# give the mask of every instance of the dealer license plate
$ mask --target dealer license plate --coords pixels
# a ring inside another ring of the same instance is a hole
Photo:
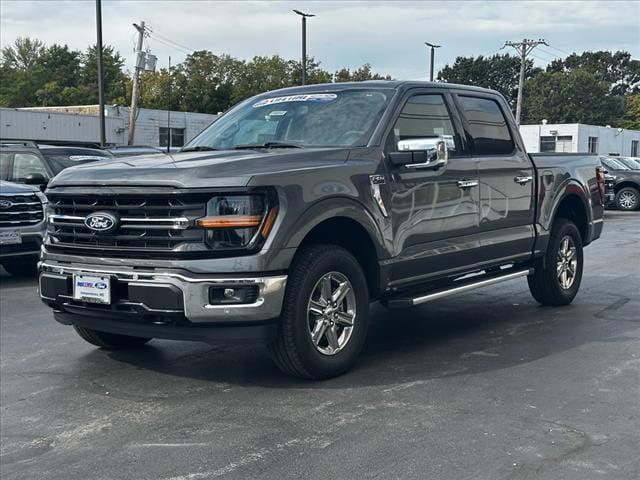
[[[73,277],[73,295],[75,300],[101,304],[110,304],[111,300],[111,292],[110,277],[106,276],[99,276],[80,274],[75,274]]]
[[[15,229],[6,230],[2,229],[4,230],[0,230],[0,245],[18,244],[22,243],[21,235],[19,230]]]

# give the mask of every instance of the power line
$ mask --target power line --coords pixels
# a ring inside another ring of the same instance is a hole
[[[522,99],[524,82],[524,78],[526,62],[526,58],[533,50],[538,45],[549,45],[544,39],[532,40],[524,38],[521,42],[506,41],[503,47],[513,47],[520,56],[521,60],[519,79],[519,83],[517,99],[516,114],[516,120],[518,125],[520,125],[522,105]]]
[[[190,53],[194,51],[194,49],[176,42],[155,32],[151,30],[149,36],[162,43],[169,44],[180,49],[187,51]]]
[[[150,38],[169,47],[182,51],[188,54],[192,53],[193,51],[194,50],[189,50],[185,48],[183,48],[168,42],[156,37],[155,35],[150,35]]]

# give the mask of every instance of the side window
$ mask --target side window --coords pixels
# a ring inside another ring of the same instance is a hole
[[[386,147],[388,151],[396,151],[398,142],[402,140],[444,137],[450,145],[450,149],[454,145],[457,152],[461,151],[459,139],[454,128],[448,108],[442,95],[436,94],[425,94],[410,97],[405,104],[388,138]]]
[[[479,155],[507,155],[513,152],[515,145],[508,128],[506,120],[497,102],[490,99],[466,96],[459,96],[458,98],[469,126],[469,133],[473,147],[474,154]]]
[[[16,153],[14,157],[13,167],[9,177],[9,181],[19,182],[24,180],[27,176],[33,174],[39,174],[48,180],[49,176],[47,171],[41,159],[35,155],[27,153]]]

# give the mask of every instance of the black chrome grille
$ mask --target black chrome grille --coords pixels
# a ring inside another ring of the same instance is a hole
[[[206,203],[212,195],[207,193],[145,193],[144,189],[139,189],[139,193],[114,193],[111,188],[107,194],[74,194],[68,191],[64,193],[47,192],[49,203],[48,248],[55,249],[80,250],[89,255],[98,255],[121,254],[125,252],[141,252],[147,254],[155,252],[189,252],[207,250],[202,229],[194,227],[194,220],[205,215]],[[107,233],[94,231],[85,226],[85,216],[96,212],[102,212],[110,214],[117,218],[117,227],[112,231]]]
[[[29,194],[25,195],[0,195],[0,228],[5,227],[16,227],[34,225],[42,221],[44,216],[42,203],[36,194]]]

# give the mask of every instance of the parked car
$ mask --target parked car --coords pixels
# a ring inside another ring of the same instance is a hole
[[[604,173],[597,156],[586,154],[527,154],[508,104],[497,91],[443,83],[375,81],[295,87],[258,95],[232,108],[178,153],[164,157],[86,165],[59,174],[49,186],[50,222],[41,265],[40,294],[58,322],[72,326],[85,341],[106,349],[139,347],[154,337],[211,342],[251,340],[266,341],[278,367],[294,376],[318,379],[341,374],[353,366],[367,336],[370,300],[377,299],[390,308],[405,308],[502,281],[526,277],[533,297],[544,305],[568,305],[578,292],[583,272],[583,247],[600,237],[603,226]]]
[[[616,157],[616,161],[617,160],[622,163],[630,169],[633,170],[640,170],[640,159],[632,157]]]
[[[49,180],[66,168],[81,164],[113,158],[109,152],[93,148],[70,146],[39,145],[34,142],[24,141],[2,140],[0,144],[0,179],[16,183],[35,185],[45,187]]]
[[[137,146],[120,146],[112,147],[108,150],[113,156],[118,157],[127,157],[143,155],[163,154],[166,153],[166,147],[164,150],[156,147],[148,146]]]
[[[0,180],[0,263],[6,271],[13,275],[35,274],[41,246],[46,229],[45,214],[47,201],[45,196],[37,187],[12,183]]]
[[[639,210],[640,206],[640,170],[633,170],[626,165],[620,158],[606,157],[601,157],[602,164],[606,169],[608,173],[614,177],[614,184],[613,188],[615,196],[613,204],[620,210],[627,211]]]

